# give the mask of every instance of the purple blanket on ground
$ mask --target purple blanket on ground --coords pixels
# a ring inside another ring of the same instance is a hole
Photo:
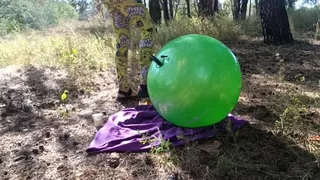
[[[204,140],[216,136],[217,134],[225,131],[226,119],[213,126],[198,128],[183,128],[176,126],[165,120],[160,116],[153,106],[142,105],[144,106],[138,106],[134,108],[128,108],[116,113],[109,117],[108,121],[104,125],[96,134],[86,151],[89,153],[110,152],[139,152],[148,151],[153,147],[158,146],[161,142],[161,140],[166,140],[171,142],[175,146],[180,146],[185,144],[187,138],[189,141]],[[234,131],[243,126],[247,121],[229,114],[228,117],[231,123],[231,129]],[[141,142],[147,138],[153,138],[154,142],[145,144]],[[186,138],[178,138],[182,136]]]

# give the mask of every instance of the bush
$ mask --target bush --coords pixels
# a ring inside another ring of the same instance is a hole
[[[222,41],[225,40],[232,40],[237,39],[238,35],[240,35],[241,31],[240,26],[235,23],[232,19],[223,15],[219,15],[212,19],[201,19],[197,17],[190,18],[184,17],[178,18],[170,21],[168,27],[164,24],[157,27],[157,31],[155,39],[156,43],[161,46],[173,39],[182,35],[193,33],[208,35],[216,38]]]
[[[292,29],[298,33],[307,32],[315,32],[315,25],[320,18],[320,7],[318,6],[311,8],[302,8],[295,10],[288,10],[288,13],[290,20],[292,28]]]
[[[77,12],[72,6],[65,2],[62,2],[46,0],[41,2],[34,0],[17,0],[13,1],[5,0],[0,3],[0,18],[1,16],[0,22],[1,32],[0,30],[1,35],[14,31],[21,31],[30,28],[39,30],[48,27],[52,25],[56,25],[62,20],[77,18]]]

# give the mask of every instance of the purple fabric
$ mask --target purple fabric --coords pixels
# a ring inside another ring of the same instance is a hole
[[[226,119],[213,126],[198,128],[183,128],[176,126],[165,120],[160,116],[153,106],[144,105],[142,106],[138,106],[134,108],[128,108],[116,113],[109,117],[108,121],[104,125],[96,134],[86,151],[89,153],[110,152],[138,152],[149,151],[151,148],[159,145],[161,139],[168,140],[175,146],[180,146],[185,144],[187,139],[192,141],[208,139],[217,135],[220,133],[225,131]],[[234,131],[243,126],[247,121],[229,114],[227,118],[231,120],[231,129]],[[148,143],[144,144],[140,142],[147,138],[151,138],[156,136],[156,141],[152,144]],[[177,137],[182,135],[187,138],[182,139]]]

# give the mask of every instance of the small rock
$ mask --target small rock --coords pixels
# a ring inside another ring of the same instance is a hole
[[[6,170],[4,173],[5,176],[9,174],[8,173]]]
[[[40,144],[39,149],[42,153],[44,151],[44,147],[45,146],[41,145]]]
[[[79,143],[75,141],[73,143],[74,146],[77,146]]]
[[[1,117],[7,117],[9,115],[5,112],[3,112],[2,114],[1,112]]]
[[[32,150],[33,154],[38,155],[39,154],[39,150],[38,149],[34,149]]]
[[[110,156],[111,159],[119,159],[120,157],[121,156],[117,153],[111,153]]]
[[[2,158],[1,160],[0,158],[0,164],[4,163],[3,162]]]
[[[168,180],[177,180],[177,174],[172,175],[174,174],[168,176]]]
[[[50,136],[50,132],[46,132],[45,135],[46,138],[49,138]]]
[[[28,113],[32,112],[32,107],[28,105],[23,105],[23,107],[22,107],[24,112]]]
[[[82,95],[86,92],[82,89],[79,91],[80,95]]]

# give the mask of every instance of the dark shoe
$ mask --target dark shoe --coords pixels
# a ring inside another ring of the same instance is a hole
[[[116,99],[117,101],[121,102],[123,101],[136,99],[139,97],[137,96],[132,96],[133,92],[132,88],[131,90],[130,88],[128,92],[125,92],[120,90],[118,91],[118,95]]]
[[[147,89],[147,85],[140,85],[139,87],[138,96],[141,98],[149,98],[148,90]]]

